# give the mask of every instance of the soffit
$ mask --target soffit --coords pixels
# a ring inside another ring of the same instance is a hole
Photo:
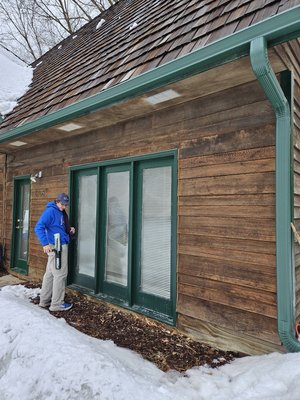
[[[166,109],[178,104],[187,102],[191,100],[211,94],[255,80],[250,64],[249,57],[245,57],[240,59],[182,80],[172,84],[148,93],[114,105],[112,107],[101,109],[81,117],[72,119],[68,123],[73,122],[83,127],[71,132],[63,132],[58,129],[62,124],[50,127],[41,131],[32,133],[19,139],[27,144],[21,148],[12,146],[8,142],[0,144],[0,152],[7,153],[11,153],[26,148],[44,144],[54,141],[61,140],[65,140],[71,137],[84,134],[88,132],[109,128],[113,131],[116,124],[142,117],[160,110]],[[152,95],[169,89],[176,91],[181,96],[156,105],[151,105],[146,102],[145,98]],[[274,49],[269,49],[269,58],[275,72],[280,72],[286,68],[278,56]]]

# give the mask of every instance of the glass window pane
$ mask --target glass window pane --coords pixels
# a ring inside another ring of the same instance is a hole
[[[77,231],[78,235],[77,246],[77,270],[79,273],[94,277],[95,273],[95,251],[96,229],[96,211],[97,189],[97,175],[79,176],[79,188],[78,211],[78,222]]]
[[[30,185],[28,184],[24,184],[26,185],[22,185],[21,190],[20,197],[21,195],[21,208],[20,213],[21,217],[18,223],[20,226],[20,240],[19,253],[18,255],[19,259],[27,261],[28,238],[29,234],[29,211],[30,189]]]
[[[170,166],[147,169],[143,170],[142,216],[141,253],[141,289],[143,292],[170,299],[170,279],[171,257],[171,175],[172,171]]]
[[[105,273],[105,280],[108,282],[120,284],[126,286],[127,284],[128,256],[128,232],[129,210],[129,171],[109,173],[107,175],[107,210],[106,233],[106,250]]]

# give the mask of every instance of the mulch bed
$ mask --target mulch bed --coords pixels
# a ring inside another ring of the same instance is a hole
[[[193,367],[205,365],[214,368],[230,362],[236,358],[244,356],[239,353],[219,350],[195,341],[179,332],[173,328],[142,316],[117,308],[99,300],[95,300],[76,291],[67,290],[66,301],[74,304],[73,308],[66,312],[51,312],[51,314],[58,318],[63,317],[69,325],[86,334],[93,337],[104,340],[111,340],[118,346],[130,349],[141,355],[143,358],[152,362],[163,371],[174,370],[182,372]],[[25,283],[26,287],[33,288],[40,287],[40,284],[32,283]],[[40,298],[36,297],[32,302],[38,304]]]
[[[0,267],[0,277],[7,275],[8,275],[8,273],[4,268]]]

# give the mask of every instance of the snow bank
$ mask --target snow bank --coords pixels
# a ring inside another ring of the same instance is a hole
[[[300,354],[283,355],[275,353],[266,356],[246,357],[218,369],[211,369],[204,367],[191,369],[184,374],[173,372],[163,373],[152,364],[130,350],[119,348],[110,341],[97,340],[81,333],[68,325],[63,318],[57,319],[48,312],[29,302],[29,297],[34,297],[39,293],[39,289],[27,289],[21,285],[4,287],[0,292],[0,396],[1,400],[133,400],[265,400],[300,400]]]
[[[32,68],[23,63],[7,51],[0,47],[0,114],[5,115],[12,111],[17,104],[18,98],[25,94],[32,80],[32,75],[33,73]]]

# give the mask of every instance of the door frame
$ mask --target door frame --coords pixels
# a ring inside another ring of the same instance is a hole
[[[70,250],[68,254],[68,262],[69,266],[73,266],[73,268],[69,268],[68,276],[67,280],[68,284],[75,284],[79,286],[83,286],[88,288],[93,291],[96,289],[97,277],[98,272],[97,269],[97,260],[99,256],[97,243],[98,239],[98,231],[96,228],[95,247],[95,273],[94,277],[90,277],[86,275],[80,274],[81,273],[76,274],[75,267],[77,264],[77,238],[69,243]],[[69,194],[71,199],[70,203],[69,212],[70,217],[74,222],[75,227],[78,222],[78,214],[79,192],[79,187],[78,183],[80,177],[85,176],[96,175],[97,179],[97,191],[96,204],[98,204],[99,190],[99,175],[98,168],[94,166],[86,168],[81,169],[77,169],[72,173],[70,174],[69,189],[70,187]],[[99,210],[96,210],[96,220],[99,220]]]
[[[83,282],[78,282],[74,277],[74,268],[69,268],[68,284],[83,292],[140,313],[174,326],[176,322],[177,278],[177,196],[178,184],[177,180],[178,176],[178,150],[174,149],[155,153],[151,153],[135,156],[123,157],[86,164],[70,166],[69,171],[70,218],[76,226],[76,199],[79,195],[76,191],[76,178],[77,173],[84,172],[94,168],[98,168],[98,179],[97,218],[99,225],[96,234],[96,263],[95,284],[88,284],[82,286]],[[150,309],[142,305],[134,304],[134,284],[136,280],[135,272],[131,269],[136,267],[135,264],[136,251],[133,247],[133,240],[132,236],[137,217],[133,215],[133,209],[137,194],[136,190],[133,186],[133,182],[137,180],[137,164],[140,163],[162,160],[168,158],[172,169],[172,189],[171,193],[172,203],[171,258],[170,272],[171,274],[171,294],[170,302],[163,300],[164,306],[162,307],[165,311],[158,311],[154,309]],[[117,294],[111,285],[112,293],[104,293],[103,289],[103,268],[105,248],[104,236],[104,223],[106,219],[106,212],[102,206],[105,190],[105,172],[112,167],[122,168],[124,164],[131,164],[130,170],[132,175],[130,182],[130,199],[129,223],[131,226],[128,239],[129,252],[128,261],[128,284],[127,288],[128,294],[124,297],[124,292]],[[69,265],[73,265],[74,255],[76,248],[75,244],[71,244],[71,248],[69,253],[70,261]]]
[[[11,253],[10,268],[14,271],[24,275],[28,275],[28,256],[30,232],[30,212],[31,190],[31,184],[30,175],[21,176],[13,177],[13,185],[12,218],[11,242]],[[18,208],[20,206],[19,201],[18,194],[19,186],[21,182],[25,182],[30,184],[29,197],[29,227],[28,234],[27,255],[27,259],[24,263],[22,267],[15,266],[16,260],[16,248],[17,242],[15,224]]]
[[[128,172],[129,174],[129,178],[128,182],[129,186],[129,206],[128,221],[129,233],[131,228],[132,209],[131,194],[131,188],[132,184],[131,179],[132,167],[131,163],[123,163],[116,165],[110,165],[102,167],[101,174],[101,182],[102,184],[100,188],[101,195],[100,202],[102,215],[100,225],[100,234],[101,242],[99,242],[100,250],[101,248],[99,262],[97,268],[99,272],[98,279],[99,286],[98,288],[100,292],[110,297],[119,298],[123,303],[130,304],[129,298],[131,283],[131,269],[130,265],[131,261],[131,241],[130,237],[128,238],[127,261],[127,285],[123,286],[114,282],[109,282],[105,280],[105,264],[107,253],[107,234],[106,227],[108,210],[107,209],[107,201],[108,185],[107,178],[109,173]]]
[[[139,162],[136,168],[136,186],[136,201],[135,206],[138,211],[136,215],[134,233],[136,239],[134,251],[134,263],[133,267],[134,271],[134,282],[132,294],[133,303],[135,307],[148,308],[156,312],[172,316],[174,313],[173,307],[175,303],[174,298],[175,294],[173,289],[176,284],[174,281],[174,276],[176,276],[176,269],[174,272],[174,267],[176,264],[176,255],[174,252],[174,248],[176,248],[176,234],[177,202],[174,200],[177,193],[177,186],[175,182],[177,175],[175,169],[174,157],[165,157],[163,158],[157,158],[155,161],[146,159]],[[141,286],[141,267],[142,263],[141,259],[142,239],[142,216],[143,194],[143,171],[149,169],[155,169],[161,167],[171,167],[171,190],[170,194],[171,198],[171,203],[170,205],[171,213],[170,248],[171,246],[170,259],[170,298],[167,299],[156,295],[147,293],[140,290]]]

